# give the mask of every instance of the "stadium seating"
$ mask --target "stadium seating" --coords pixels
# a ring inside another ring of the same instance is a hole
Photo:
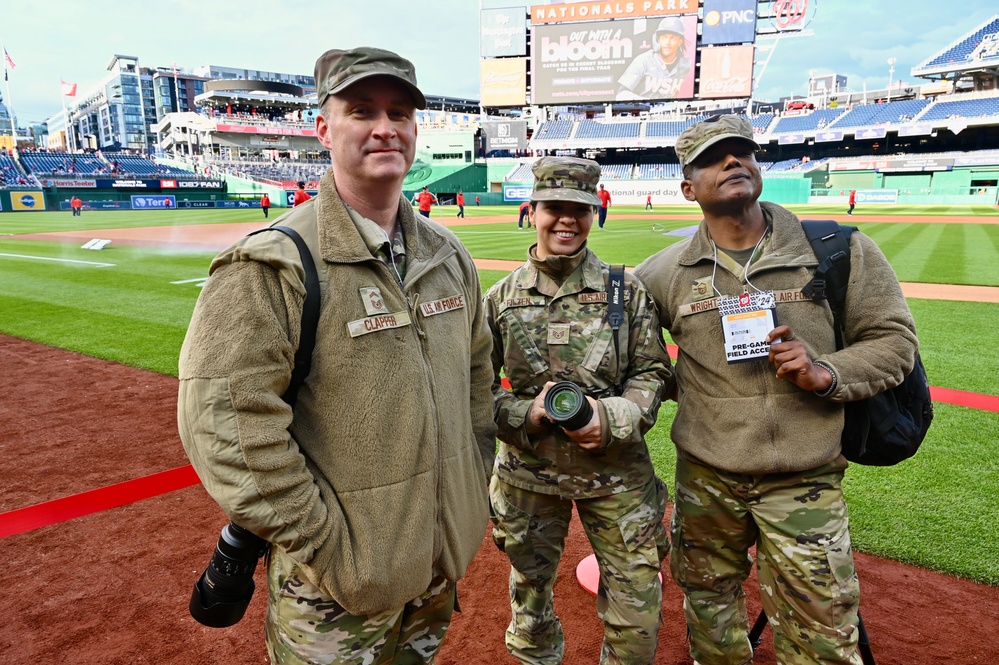
[[[646,137],[676,137],[691,125],[704,119],[709,116],[702,115],[700,116],[694,116],[678,121],[661,121],[649,120],[646,125]]]
[[[568,138],[574,123],[569,120],[559,120],[555,121],[547,121],[542,124],[534,135],[534,138],[540,140],[563,140]]]
[[[23,151],[19,155],[21,162],[27,170],[38,175],[91,174],[110,172],[109,166],[94,155],[86,154],[77,154],[38,152]]]
[[[955,101],[938,101],[929,107],[918,119],[920,121],[941,120],[953,117],[974,118],[994,116],[999,115],[999,97],[989,97],[976,99],[967,99]]]
[[[601,166],[601,179],[632,179],[633,166],[632,164],[606,164]]]
[[[999,31],[999,18],[996,18],[978,29],[937,56],[916,68],[916,70],[928,69],[936,66],[971,61],[978,47],[986,36],[995,36]]]
[[[125,153],[104,153],[103,157],[106,163],[112,165],[112,173],[117,169],[118,174],[128,174],[136,176],[143,176],[152,175],[156,176],[163,175],[192,176],[192,172],[174,167],[157,164],[148,159]]]
[[[913,99],[879,104],[867,104],[855,106],[830,124],[833,129],[860,127],[881,126],[909,122],[929,105],[930,100],[926,99],[919,100]]]
[[[677,179],[682,178],[682,172],[679,163],[648,163],[648,164],[638,164],[638,179]]]
[[[530,163],[523,163],[514,168],[503,180],[514,182],[533,182],[534,178]]]
[[[225,172],[236,176],[259,180],[264,180],[288,189],[294,189],[299,181],[304,181],[310,189],[318,186],[318,181],[329,167],[329,161],[315,162],[283,162],[277,163],[266,161],[236,160],[232,161],[215,161],[212,165]]]
[[[24,174],[18,168],[13,158],[6,153],[5,150],[0,153],[0,189],[9,189],[21,187],[30,187],[34,188],[39,186],[37,180],[30,174]]]
[[[771,133],[795,133],[816,131],[827,128],[835,120],[847,110],[835,107],[835,109],[827,109],[817,110],[806,115],[781,117]]]
[[[600,122],[592,120],[584,120],[580,124],[575,134],[574,138],[578,139],[631,138],[635,138],[639,136],[640,122]]]

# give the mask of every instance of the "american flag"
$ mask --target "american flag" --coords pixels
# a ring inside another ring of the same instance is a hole
[[[13,70],[16,66],[14,62],[9,54],[4,47],[4,58],[6,65],[9,69]]]

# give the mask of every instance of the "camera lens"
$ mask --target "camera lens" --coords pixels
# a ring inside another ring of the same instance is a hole
[[[545,399],[545,412],[554,423],[567,430],[576,430],[586,425],[592,417],[592,408],[582,391],[575,383],[568,381],[563,381],[555,384],[549,389]]]
[[[190,604],[191,616],[204,625],[212,627],[225,627],[233,625],[241,619],[249,603],[255,588],[253,577],[258,560],[267,550],[267,542],[252,533],[233,523],[229,523],[222,531],[214,553],[206,569],[195,585]]]

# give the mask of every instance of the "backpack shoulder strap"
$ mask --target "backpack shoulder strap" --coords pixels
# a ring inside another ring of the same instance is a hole
[[[310,371],[319,318],[320,292],[319,278],[311,250],[299,233],[289,227],[277,225],[254,231],[251,235],[265,231],[276,230],[290,237],[295,243],[300,253],[305,276],[306,297],[303,306],[301,325],[300,342],[296,350],[292,375],[289,385],[282,399],[294,408],[298,392]]]
[[[850,272],[850,240],[855,227],[840,225],[832,220],[803,220],[801,224],[815,255],[819,262],[812,279],[800,292],[811,298],[828,300],[834,316],[838,348],[842,348],[843,311]]]

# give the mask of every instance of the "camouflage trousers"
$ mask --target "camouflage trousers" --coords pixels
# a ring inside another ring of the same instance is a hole
[[[842,664],[861,665],[857,650],[859,585],[854,567],[848,525],[847,507],[841,487],[846,461],[842,458],[806,472],[754,475],[723,472],[679,456],[676,469],[676,497],[671,526],[672,547],[671,574],[684,593],[691,657],[701,665],[740,665],[753,662],[748,633],[748,618],[743,584],[753,563],[748,550],[755,544],[761,600],[774,632],[775,653],[781,665]]]
[[[597,613],[605,625],[600,664],[651,664],[656,651],[661,613],[662,591],[659,575],[662,561],[670,550],[663,519],[668,494],[664,483],[657,478],[639,489],[574,502],[601,571],[596,602]],[[509,579],[512,619],[506,631],[506,645],[511,654],[524,663],[549,665],[561,663],[564,651],[564,638],[561,624],[554,611],[553,588],[570,523],[573,501],[510,486],[494,476],[489,489],[494,515],[493,540],[506,553],[512,565]]]
[[[273,547],[268,567],[268,587],[269,599],[266,624],[266,639],[271,662],[276,665],[412,665],[432,663],[442,643],[456,603],[456,585],[442,577],[434,577],[427,591],[401,608],[370,615],[351,615],[332,599],[324,595],[300,571],[296,562]]]

